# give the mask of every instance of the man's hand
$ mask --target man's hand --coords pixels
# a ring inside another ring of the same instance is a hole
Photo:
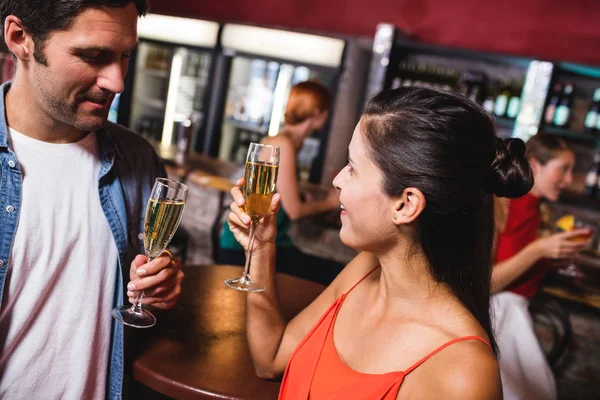
[[[181,270],[181,263],[173,259],[171,253],[165,250],[162,254],[151,262],[147,262],[146,256],[142,255],[137,255],[133,261],[130,268],[130,281],[127,287],[127,294],[129,301],[133,304],[136,298],[141,293],[138,291],[144,290],[144,297],[141,303],[151,305],[156,308],[161,309],[170,309],[176,304],[181,292],[181,283],[185,275]]]

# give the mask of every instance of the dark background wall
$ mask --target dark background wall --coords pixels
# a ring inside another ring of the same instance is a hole
[[[377,22],[391,22],[424,42],[533,57],[550,60],[562,60],[595,65],[600,65],[600,1],[592,0],[359,0],[151,0],[153,12],[210,19],[220,21],[244,22],[270,26],[280,26],[315,31],[369,36],[373,36]]]

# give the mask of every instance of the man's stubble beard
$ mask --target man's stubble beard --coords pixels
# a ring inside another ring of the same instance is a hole
[[[82,102],[75,98],[74,104],[70,104],[68,98],[63,99],[56,96],[57,91],[49,90],[48,86],[41,82],[48,82],[48,79],[44,79],[38,72],[34,73],[35,79],[35,84],[40,99],[44,104],[40,106],[46,108],[46,112],[55,120],[85,132],[98,130],[105,126],[107,122],[108,111],[102,118],[101,122],[85,121],[85,117],[82,118],[78,112],[78,106]],[[44,68],[48,67],[38,63],[38,67]]]

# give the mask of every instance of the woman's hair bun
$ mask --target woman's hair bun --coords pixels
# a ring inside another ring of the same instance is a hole
[[[489,168],[487,183],[488,192],[492,193],[499,197],[517,198],[523,196],[531,190],[534,181],[533,176],[529,162],[525,157],[526,146],[522,140],[517,138],[503,139],[495,137],[495,146],[496,152],[495,157]]]

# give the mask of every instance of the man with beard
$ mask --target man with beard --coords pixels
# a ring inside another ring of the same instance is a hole
[[[123,326],[111,320],[111,309],[134,297],[134,292],[146,289],[144,303],[163,310],[174,306],[180,291],[183,274],[167,252],[148,264],[142,253],[143,212],[155,178],[166,174],[150,144],[128,130],[107,122],[109,107],[115,95],[123,91],[130,54],[137,44],[137,19],[147,11],[147,0],[0,0],[0,13],[6,45],[16,60],[15,80],[0,86],[0,121],[0,288],[2,295],[0,318],[0,398],[91,399],[120,398],[123,378]]]

